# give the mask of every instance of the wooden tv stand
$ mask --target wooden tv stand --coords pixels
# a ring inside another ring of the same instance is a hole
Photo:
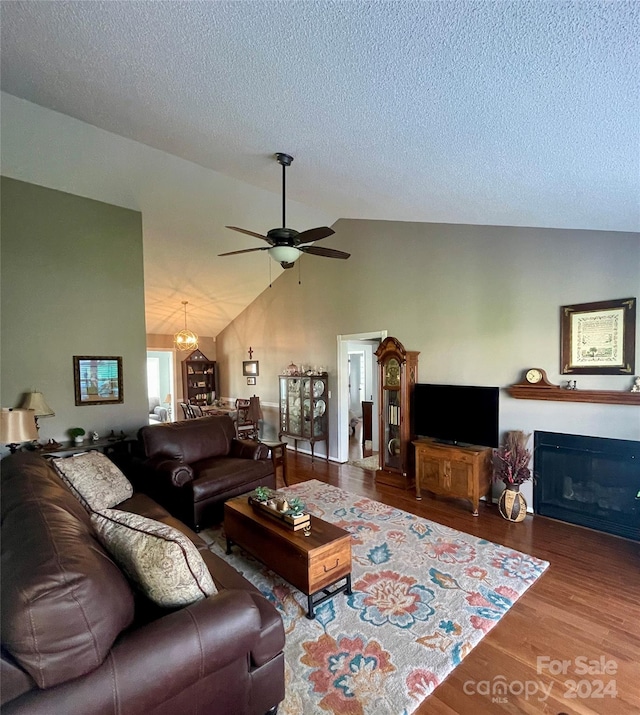
[[[477,446],[460,446],[439,443],[428,439],[421,439],[412,442],[415,448],[416,488],[416,499],[421,500],[421,489],[443,496],[469,499],[473,506],[473,516],[479,516],[479,499],[485,495],[491,504],[492,462],[492,448]]]

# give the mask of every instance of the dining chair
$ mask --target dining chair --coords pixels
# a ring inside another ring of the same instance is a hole
[[[238,439],[258,439],[258,419],[253,419],[255,412],[255,407],[252,415],[252,405],[250,400],[238,398],[235,403],[236,411],[236,435]]]
[[[260,398],[255,395],[249,398],[250,406],[248,415],[249,419],[253,421],[256,425],[258,433],[257,437],[259,440],[259,435],[261,428],[262,423],[264,418],[262,409],[260,405]]]

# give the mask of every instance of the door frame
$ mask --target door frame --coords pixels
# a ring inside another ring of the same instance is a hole
[[[338,391],[337,412],[337,461],[343,463],[348,461],[349,448],[348,435],[349,404],[348,383],[348,343],[355,341],[384,340],[389,333],[385,330],[371,332],[341,335],[337,335],[337,387]]]
[[[170,407],[171,411],[170,418],[170,422],[178,421],[179,417],[176,412],[176,406],[178,402],[177,397],[177,389],[180,387],[176,367],[178,361],[177,360],[175,349],[171,348],[153,348],[147,347],[146,352],[147,358],[150,353],[167,353],[169,358],[169,367],[171,387],[171,403]],[[149,387],[147,383],[147,394]],[[163,395],[160,395],[160,399],[162,399]]]

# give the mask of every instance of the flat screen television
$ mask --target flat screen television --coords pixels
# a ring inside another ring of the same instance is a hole
[[[499,387],[443,385],[418,383],[414,387],[411,414],[413,435],[420,437],[429,437],[441,442],[460,445],[475,445],[498,448]]]

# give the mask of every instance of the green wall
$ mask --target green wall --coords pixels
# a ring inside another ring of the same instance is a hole
[[[57,415],[40,420],[40,439],[67,439],[66,430],[74,425],[104,435],[112,429],[132,433],[147,422],[146,363],[142,232],[142,216],[138,212],[3,177],[1,185],[1,342],[0,399],[3,407],[19,406],[24,392],[39,389]],[[73,355],[119,356],[123,357],[124,403],[115,405],[74,406]]]

